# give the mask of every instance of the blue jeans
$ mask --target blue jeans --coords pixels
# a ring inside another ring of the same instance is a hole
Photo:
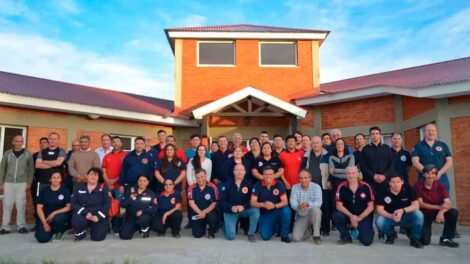
[[[284,206],[284,207],[277,209],[271,211],[260,215],[260,222],[259,226],[261,239],[264,240],[268,240],[276,233],[277,229],[277,224],[279,223],[281,227],[281,237],[283,238],[288,237],[289,232],[289,228],[291,216],[291,211],[288,206]]]
[[[238,218],[249,218],[249,226],[248,235],[254,235],[256,231],[257,225],[260,217],[260,213],[258,208],[249,208],[240,213],[224,213],[225,236],[229,240],[234,240],[236,237],[236,227]]]
[[[381,216],[376,217],[376,224],[378,229],[388,236],[392,236],[395,232],[394,227],[398,225],[405,228],[410,228],[411,232],[410,236],[414,239],[420,239],[423,227],[424,221],[424,217],[421,211],[417,210],[412,212],[404,214],[402,217],[400,222],[396,222],[392,219]]]
[[[371,214],[358,223],[358,227],[357,229],[359,233],[358,239],[363,245],[368,246],[372,244],[374,239],[373,222],[373,214]],[[340,238],[351,238],[349,230],[347,226],[350,222],[350,218],[340,211],[336,211],[332,216],[332,220],[336,225],[340,234]]]

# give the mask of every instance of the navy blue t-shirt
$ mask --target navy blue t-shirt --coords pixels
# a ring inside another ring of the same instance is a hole
[[[71,200],[71,195],[68,189],[61,185],[57,191],[53,191],[49,185],[40,192],[38,199],[36,203],[44,205],[43,210],[46,217],[51,213],[57,210],[64,208],[68,204],[70,204]]]
[[[260,203],[269,201],[275,204],[281,202],[281,197],[287,195],[284,186],[279,181],[275,180],[273,180],[273,181],[270,188],[268,189],[266,184],[264,180],[255,184],[252,191],[252,197],[256,197],[258,202]],[[260,208],[260,211],[262,214],[271,212],[273,210],[268,210],[264,208]]]
[[[403,178],[404,182],[409,185],[408,172],[408,168],[413,165],[412,164],[411,160],[411,156],[409,152],[402,148],[398,152],[394,149],[392,147],[392,151],[394,155],[395,167],[395,171],[399,173]]]
[[[263,170],[264,168],[269,166],[270,167],[274,170],[274,173],[276,173],[280,170],[279,169],[284,167],[284,166],[281,160],[276,156],[275,156],[269,160],[265,160],[265,159],[260,157],[255,159],[252,165],[252,168],[256,168],[261,175],[263,174]]]
[[[167,196],[166,196],[165,192],[160,193],[157,197],[158,205],[158,214],[162,215],[167,212],[173,209],[177,204],[181,204],[181,194],[174,191]]]
[[[443,142],[436,140],[432,146],[428,145],[424,139],[416,144],[412,152],[412,157],[419,157],[419,162],[424,166],[432,164],[439,170],[443,167],[446,162],[446,158],[452,156],[451,152],[447,145]],[[420,178],[424,177],[420,172]],[[445,173],[442,177],[446,177]]]
[[[217,202],[219,199],[219,195],[217,187],[215,184],[208,182],[205,187],[201,190],[197,183],[193,184],[189,189],[188,192],[188,200],[193,200],[197,206],[200,210],[203,210],[209,207],[213,202]]]
[[[186,170],[186,167],[184,163],[180,160],[178,160],[176,167],[171,163],[169,163],[165,172],[163,172],[163,160],[159,159],[156,165],[155,170],[159,172],[163,177],[165,180],[168,179],[173,179],[173,183],[178,177],[181,173],[181,172]],[[175,186],[176,193],[177,192],[181,192],[182,185],[180,182],[179,184]],[[157,191],[159,192],[163,191],[163,186],[160,182],[157,186]]]

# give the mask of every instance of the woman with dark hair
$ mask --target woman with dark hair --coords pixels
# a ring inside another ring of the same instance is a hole
[[[171,144],[167,144],[164,149],[164,153],[163,158],[158,160],[155,170],[155,177],[157,181],[157,193],[163,191],[163,184],[165,179],[173,179],[175,186],[175,190],[180,194],[182,189],[182,182],[185,178],[186,174],[186,168],[183,161],[178,158],[175,154],[176,147]]]
[[[153,216],[156,212],[158,203],[155,195],[148,187],[150,182],[146,175],[140,175],[138,178],[137,189],[131,188],[125,199],[120,203],[120,207],[126,209],[126,213],[124,219],[121,229],[119,233],[119,237],[124,240],[131,240],[136,230],[140,232],[144,238],[149,237],[150,231],[150,227]]]
[[[111,198],[108,187],[103,183],[99,184],[100,178],[102,182],[102,172],[100,168],[91,168],[86,175],[86,183],[77,186],[72,196],[71,203],[73,212],[72,217],[72,226],[75,232],[75,240],[78,241],[83,239],[86,237],[88,228],[90,231],[90,238],[94,241],[101,241],[105,239],[108,231],[109,224],[108,214],[111,203]]]
[[[261,153],[259,157],[255,159],[252,165],[252,174],[254,179],[261,181],[264,179],[263,175],[263,171],[265,167],[269,167],[273,168],[274,172],[274,178],[279,178],[283,175],[284,171],[283,164],[277,156],[273,156],[273,146],[268,142],[264,142],[261,147]]]
[[[196,155],[195,157],[190,159],[187,166],[186,175],[188,186],[191,186],[194,182],[195,184],[195,172],[201,168],[206,170],[207,174],[207,181],[210,181],[211,177],[212,165],[212,161],[208,158],[205,156],[207,151],[207,149],[205,145],[199,145],[196,149]]]
[[[180,232],[182,220],[181,201],[181,197],[180,193],[176,193],[174,189],[174,182],[170,179],[166,179],[164,183],[164,191],[157,195],[158,206],[158,210],[156,214],[153,219],[153,223],[152,230],[156,232],[158,236],[164,236],[167,228],[171,228],[172,236],[175,238],[180,238]]]
[[[348,180],[345,172],[345,168],[356,165],[355,164],[354,154],[347,154],[348,147],[345,142],[343,138],[338,138],[335,142],[335,147],[332,153],[329,158],[329,166],[330,180],[332,184],[334,191],[336,188],[341,182]]]
[[[40,243],[48,243],[54,235],[54,242],[61,241],[63,235],[67,228],[70,215],[71,206],[70,203],[71,195],[68,189],[61,185],[62,180],[62,176],[60,172],[54,172],[51,176],[50,181],[50,185],[46,187],[41,191],[37,201],[37,213],[40,220],[38,223],[38,227],[35,236],[36,240]]]
[[[261,152],[260,146],[261,144],[258,138],[254,137],[249,140],[250,147],[250,151],[248,152],[244,155],[244,159],[248,160],[248,161],[251,165],[255,160],[257,158],[260,156]]]
[[[242,164],[245,168],[246,173],[245,175],[245,179],[247,179],[250,183],[254,182],[254,181],[251,174],[251,168],[252,168],[251,164],[248,160],[244,159],[243,158],[243,150],[241,146],[237,146],[239,147],[234,147],[233,152],[233,157],[232,157],[225,162],[224,167],[225,170],[224,175],[224,182],[230,181],[234,179],[234,169],[237,164]]]

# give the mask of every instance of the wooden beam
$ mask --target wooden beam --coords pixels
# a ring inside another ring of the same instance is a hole
[[[250,112],[251,114],[252,110],[252,102],[251,98],[249,99],[248,100],[248,112]]]
[[[231,104],[232,107],[236,109],[242,113],[246,113],[247,111],[241,107],[236,104]]]
[[[222,116],[249,117],[251,116],[256,117],[280,117],[285,116],[284,114],[280,113],[248,113],[230,112],[225,112],[221,113],[216,113],[211,115],[214,116]]]

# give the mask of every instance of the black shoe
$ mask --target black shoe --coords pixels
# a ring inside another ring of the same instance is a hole
[[[409,230],[407,228],[401,227],[400,226],[399,233],[402,234],[409,235]]]
[[[172,234],[173,238],[181,238],[181,237],[179,233],[174,233]]]
[[[148,232],[143,232],[142,235],[143,238],[149,238],[150,234],[150,231],[146,231]]]
[[[208,234],[208,239],[214,239],[215,237],[215,235],[213,234]]]
[[[385,239],[385,234],[383,232],[379,231],[378,232],[378,239],[381,240]]]
[[[410,246],[417,248],[423,248],[423,246],[419,240],[417,239],[411,238],[410,241]]]
[[[326,237],[330,235],[330,232],[328,231],[321,231],[321,236],[325,236]]]
[[[256,238],[254,234],[252,235],[248,235],[248,240],[251,242],[256,242]]]
[[[394,234],[389,236],[388,234],[386,237],[385,244],[394,244],[395,239],[397,238],[397,234],[395,232]]]
[[[27,229],[23,227],[24,228],[20,228],[18,231],[18,233],[23,234],[28,234],[29,232]]]
[[[165,236],[165,233],[157,233],[157,237],[161,237]]]
[[[37,225],[36,225],[28,230],[31,232],[36,232],[37,230]]]
[[[79,236],[75,236],[74,242],[77,242],[82,240],[86,237],[86,233],[85,235]]]
[[[441,238],[439,243],[441,246],[445,246],[453,248],[457,248],[459,247],[459,243],[456,242],[451,239],[444,238],[444,239]]]
[[[0,231],[0,235],[3,235],[11,233],[10,232],[10,231],[3,229],[1,230]]]
[[[454,238],[461,238],[461,234],[459,232],[455,231],[454,236]]]
[[[189,223],[183,228],[186,229],[191,229],[192,227],[192,223],[191,222],[187,222]]]
[[[291,243],[291,239],[288,237],[283,237],[282,236],[281,241],[287,243]]]
[[[343,245],[347,244],[352,243],[352,238],[350,237],[344,237],[339,240],[337,242],[338,245]]]

